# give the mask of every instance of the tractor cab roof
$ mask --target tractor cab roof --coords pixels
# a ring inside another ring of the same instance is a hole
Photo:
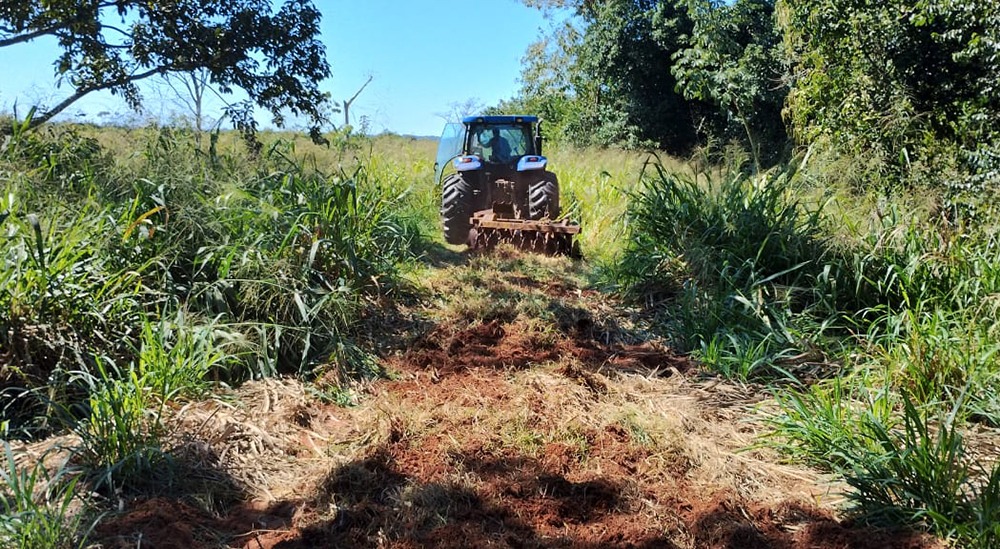
[[[527,123],[532,124],[537,123],[539,117],[532,115],[496,115],[494,116],[471,116],[463,118],[462,122],[467,125],[472,124],[486,124],[491,125],[498,124],[518,124]]]

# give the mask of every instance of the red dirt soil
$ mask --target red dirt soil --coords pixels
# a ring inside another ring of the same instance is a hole
[[[933,540],[915,533],[893,532],[839,522],[827,512],[793,503],[770,507],[740,501],[730,494],[708,496],[678,483],[672,487],[652,485],[637,488],[630,478],[642,456],[617,433],[591,433],[602,455],[589,457],[618,465],[597,478],[574,474],[579,461],[572,449],[559,445],[546,446],[538,459],[471,448],[458,454],[439,451],[431,441],[417,449],[400,440],[376,451],[365,459],[335,469],[325,481],[323,492],[339,495],[336,515],[331,518],[320,517],[315,508],[329,507],[329,501],[280,502],[264,510],[250,503],[219,519],[185,504],[163,498],[133,502],[128,512],[102,524],[96,532],[108,548],[132,548],[141,540],[143,546],[171,549],[194,549],[232,546],[248,549],[343,547],[609,547],[722,548],[913,549],[938,546]],[[400,508],[396,494],[404,486],[416,486],[415,509]],[[473,487],[446,480],[458,467],[479,477]],[[675,511],[667,520],[650,514],[645,502],[653,500]]]
[[[838,520],[830,512],[799,501],[770,504],[744,500],[728,491],[709,493],[689,482],[685,460],[664,460],[623,428],[614,426],[578,433],[585,453],[573,444],[549,441],[531,453],[470,436],[469,425],[458,422],[427,436],[414,436],[392,426],[387,438],[351,461],[333,467],[312,494],[267,506],[245,504],[218,518],[177,500],[149,499],[130,502],[126,512],[103,521],[95,533],[107,548],[135,547],[141,536],[143,547],[193,549],[230,546],[251,549],[334,547],[548,547],[721,548],[914,549],[941,546],[920,533],[886,531]],[[691,369],[689,360],[654,345],[605,344],[593,337],[586,322],[569,328],[555,342],[512,323],[496,320],[460,329],[439,326],[418,340],[406,353],[386,361],[399,379],[378,383],[373,401],[391,395],[401,410],[432,409],[437,406],[515,405],[509,374],[542,364],[558,362],[556,373],[585,388],[596,399],[607,393],[607,382],[597,372],[641,370],[666,375]],[[544,417],[544,410],[528,410],[535,417]],[[546,288],[557,295],[566,288]]]
[[[667,375],[675,371],[683,373],[692,367],[690,360],[667,349],[660,349],[650,344],[632,345],[606,345],[577,333],[553,343],[542,334],[513,330],[518,326],[493,320],[455,333],[444,327],[439,327],[416,342],[403,356],[391,360],[390,365],[401,370],[418,369],[434,369],[443,374],[455,374],[467,369],[484,368],[519,369],[571,357],[593,368],[609,368],[622,371],[661,369]]]

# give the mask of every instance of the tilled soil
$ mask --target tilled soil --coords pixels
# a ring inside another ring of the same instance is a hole
[[[206,465],[226,473],[244,495],[213,513],[189,497],[131,499],[100,523],[94,534],[103,547],[236,547],[249,549],[333,547],[591,547],[738,548],[922,548],[943,546],[922,533],[878,530],[837,518],[838,487],[814,471],[779,464],[766,450],[743,450],[757,441],[758,427],[747,419],[763,396],[739,386],[698,378],[696,365],[656,341],[639,342],[609,336],[598,319],[578,314],[546,328],[518,317],[467,322],[443,322],[421,333],[404,352],[384,359],[392,378],[370,384],[356,407],[344,408],[328,404],[294,380],[249,383],[227,399],[197,403],[176,413],[178,436],[200,451]],[[511,276],[506,283],[583,311],[597,297],[571,287]]]

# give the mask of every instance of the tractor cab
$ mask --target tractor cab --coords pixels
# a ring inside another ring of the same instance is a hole
[[[441,138],[435,165],[436,181],[440,182],[443,173],[450,162],[456,171],[469,171],[484,168],[493,173],[513,172],[544,168],[544,159],[541,155],[541,144],[542,138],[537,116],[472,116],[464,118],[461,124],[453,123],[446,126]],[[531,162],[522,162],[527,157]]]

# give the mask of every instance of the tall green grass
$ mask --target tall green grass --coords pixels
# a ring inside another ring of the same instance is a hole
[[[562,214],[580,223],[582,231],[578,237],[584,256],[594,263],[610,261],[621,249],[628,221],[626,214],[629,195],[636,185],[648,154],[608,149],[587,148],[583,149],[565,145],[547,147],[545,153],[549,160],[548,168],[559,177]],[[683,170],[683,164],[678,163],[669,165],[678,170]],[[665,158],[664,162],[671,162],[670,158]]]
[[[1000,255],[995,224],[965,223],[910,208],[906,194],[873,199],[840,189],[814,189],[814,181],[831,181],[795,163],[759,175],[735,165],[690,177],[653,164],[630,199],[627,244],[606,277],[619,291],[648,306],[675,345],[699,358],[707,369],[732,378],[773,384],[782,412],[773,419],[773,445],[791,457],[838,472],[848,483],[855,510],[869,521],[922,525],[965,546],[990,547],[997,545],[997,485],[1000,467],[980,463],[971,455],[964,433],[974,424],[997,428],[999,367],[997,338]]]
[[[65,549],[85,546],[88,531],[84,526],[84,515],[73,507],[79,496],[77,487],[79,478],[71,475],[67,467],[60,468],[55,474],[49,474],[41,462],[22,467],[18,465],[9,444],[4,442],[4,459],[0,474],[0,545],[22,549]]]
[[[796,200],[797,172],[794,166],[758,175],[734,168],[719,175],[707,172],[692,176],[669,172],[659,163],[650,163],[632,199],[628,215],[630,231],[626,248],[608,274],[608,281],[622,293],[650,304],[657,304],[674,344],[682,350],[696,353],[704,363],[728,375],[744,379],[767,373],[788,375],[780,366],[792,356],[812,356],[819,348],[832,318],[832,302],[837,299],[836,272],[829,267],[833,252],[824,237],[821,213]]]
[[[82,406],[84,413],[81,421],[71,423],[72,430],[83,440],[78,457],[86,469],[95,489],[112,492],[140,483],[164,462],[164,453],[160,445],[160,438],[163,434],[163,408],[165,404],[164,393],[168,388],[165,379],[153,379],[148,374],[140,375],[134,367],[123,371],[114,371],[99,363],[97,376],[82,371],[77,373],[90,390],[87,400]]]
[[[771,420],[775,430],[775,446],[787,454],[841,474],[853,490],[848,494],[856,509],[867,520],[882,524],[924,524],[941,536],[954,538],[967,547],[995,547],[1000,540],[1000,504],[998,488],[1000,465],[983,463],[968,454],[960,425],[960,412],[964,404],[961,396],[947,413],[938,413],[933,406],[918,406],[908,394],[895,395],[887,385],[873,393],[866,385],[849,389],[837,382],[826,388],[817,387],[806,393],[788,393],[778,397],[784,413]]]
[[[340,150],[338,160],[298,152],[295,140],[274,138],[258,159],[249,158],[233,142],[227,150],[215,140],[208,150],[192,134],[169,128],[129,130],[121,150],[106,151],[86,127],[54,126],[38,134],[17,128],[0,153],[0,172],[7,174],[0,186],[0,345],[6,358],[0,377],[0,390],[10,397],[4,412],[14,430],[53,429],[49,416],[53,407],[85,403],[95,388],[82,381],[105,370],[160,378],[164,398],[198,394],[212,384],[283,373],[315,375],[328,370],[343,378],[378,374],[366,351],[353,342],[358,323],[365,311],[406,290],[399,268],[415,254],[426,232],[404,171],[356,148]]]

